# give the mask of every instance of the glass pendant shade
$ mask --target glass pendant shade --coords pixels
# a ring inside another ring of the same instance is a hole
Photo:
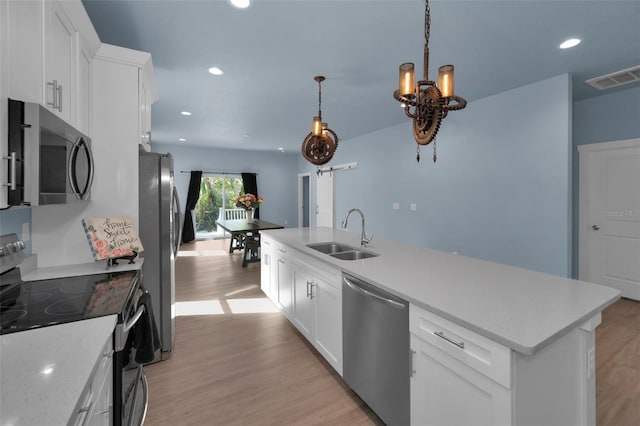
[[[444,65],[439,68],[438,73],[438,86],[440,90],[443,97],[449,97],[454,95],[454,65]]]
[[[320,136],[322,133],[322,122],[321,117],[316,116],[313,120],[312,130],[312,134],[315,136]]]
[[[399,91],[400,95],[411,95],[415,93],[415,86],[414,63],[402,63],[399,68]]]

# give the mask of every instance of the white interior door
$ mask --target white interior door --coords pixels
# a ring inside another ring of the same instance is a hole
[[[334,227],[334,173],[323,173],[318,175],[317,186],[316,226]]]
[[[580,146],[580,218],[579,273],[580,279],[610,286],[619,289],[624,297],[640,300],[640,139]]]

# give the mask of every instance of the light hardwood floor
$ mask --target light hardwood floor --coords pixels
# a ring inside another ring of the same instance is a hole
[[[145,425],[381,425],[383,424],[279,312],[262,312],[271,305],[260,290],[260,263],[241,268],[241,253],[227,254],[228,240],[207,240],[183,245],[176,266],[176,301],[181,302],[200,301],[200,305],[191,308],[210,310],[210,314],[178,316],[176,322],[176,339],[174,352],[168,360],[145,367],[149,385],[149,405]],[[622,298],[603,312],[603,322],[596,330],[597,388],[597,426],[628,426],[640,424],[640,303]],[[186,305],[179,304],[179,315]]]
[[[260,289],[260,263],[241,268],[241,253],[227,254],[228,240],[209,240],[182,245],[181,254],[176,263],[176,302],[214,301],[199,307],[213,309],[214,315],[177,316],[175,349],[168,360],[145,367],[149,388],[149,404],[145,425],[379,425],[383,424],[344,383],[334,371],[279,312],[236,313],[243,310],[261,310],[272,306]]]

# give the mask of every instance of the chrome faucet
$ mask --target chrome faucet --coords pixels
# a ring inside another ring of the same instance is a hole
[[[364,215],[361,210],[355,208],[351,208],[347,213],[342,223],[342,228],[347,228],[349,215],[354,211],[358,212],[361,216],[362,220],[362,225],[361,244],[364,248],[369,243],[370,243],[373,238],[373,233],[367,238],[365,231],[365,219]]]

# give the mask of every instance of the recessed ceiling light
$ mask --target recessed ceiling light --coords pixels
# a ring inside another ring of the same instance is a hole
[[[193,114],[192,113],[188,111],[183,111],[182,110],[181,115],[185,116],[189,116]]]
[[[234,7],[242,9],[246,8],[250,6],[250,0],[229,0],[230,2]]]
[[[277,149],[281,152],[284,152],[284,148],[280,147]]]
[[[581,43],[581,40],[577,38],[571,38],[566,40],[562,43],[559,46],[560,49],[566,49],[574,47]]]
[[[185,142],[187,140],[184,138],[179,138],[178,140],[181,142]]]
[[[216,67],[212,67],[208,69],[208,72],[213,75],[221,75],[225,73],[220,69],[221,68]]]

